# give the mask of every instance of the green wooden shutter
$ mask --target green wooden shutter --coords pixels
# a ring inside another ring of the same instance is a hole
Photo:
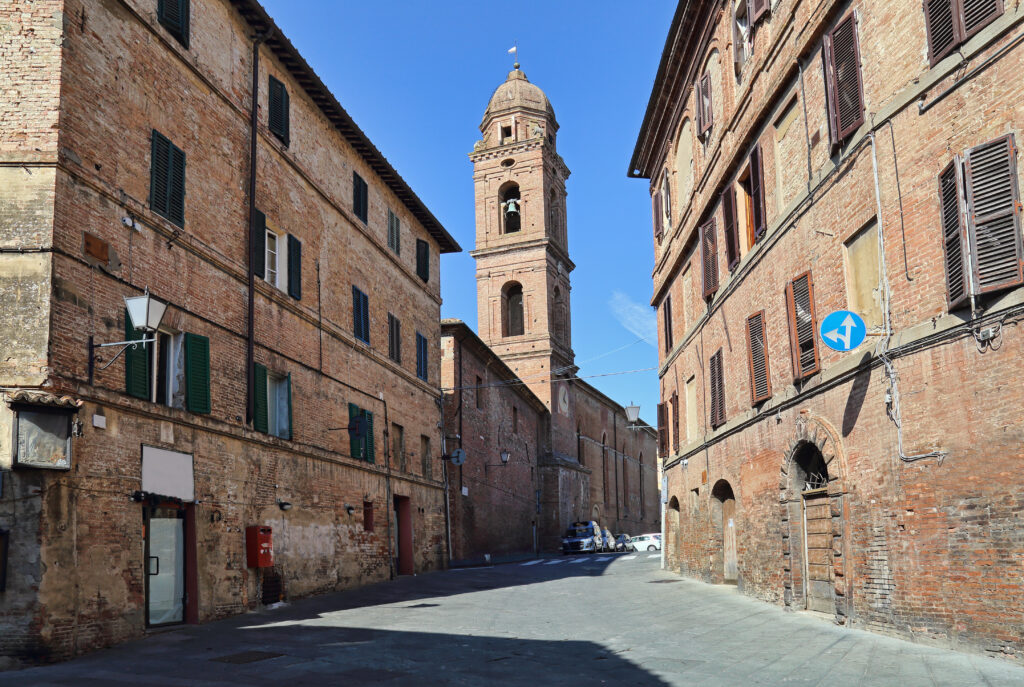
[[[429,279],[429,244],[425,241],[421,239],[417,239],[416,246],[416,271],[418,276],[426,283]]]
[[[184,338],[185,348],[186,402],[186,407],[189,411],[197,413],[211,413],[210,385],[210,361],[209,338],[202,336],[185,332]]]
[[[170,160],[171,164],[170,175],[170,185],[168,197],[168,219],[179,227],[184,228],[185,220],[185,174],[186,156],[182,150],[171,144],[170,149]]]
[[[150,208],[159,215],[167,217],[168,213],[168,192],[170,184],[171,148],[171,142],[156,130],[152,130],[151,139],[151,173]]]
[[[374,463],[375,459],[374,446],[373,414],[371,411],[363,410],[366,420],[366,433],[365,444],[366,448],[365,455],[365,459],[370,463]]]
[[[362,459],[362,450],[363,440],[353,437],[350,432],[350,456],[357,459]],[[350,422],[360,415],[360,409],[353,403],[348,404]]]
[[[301,242],[294,236],[289,234],[287,238],[288,268],[288,294],[297,300],[301,300]]]
[[[266,218],[264,213],[256,209],[255,213],[253,251],[254,253],[254,275],[260,278],[265,278],[266,248]]]
[[[152,352],[152,344],[139,345],[134,348],[129,346],[125,353],[126,391],[129,395],[145,400],[150,400],[150,360]],[[125,310],[125,340],[129,341],[145,338],[142,332],[137,332],[132,324],[126,308]]]
[[[292,390],[291,377],[290,373],[286,377],[287,406],[288,412],[288,433],[287,438],[291,441],[294,437],[294,429],[292,403]]]
[[[254,416],[253,423],[256,430],[264,433],[268,433],[268,408],[267,385],[267,371],[266,367],[257,363],[254,366],[255,372],[254,377],[255,383]]]
[[[289,95],[283,83],[271,75],[269,81],[268,129],[273,133],[287,146],[289,142]]]

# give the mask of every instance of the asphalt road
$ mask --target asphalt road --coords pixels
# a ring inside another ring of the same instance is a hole
[[[181,627],[62,664],[0,674],[0,684],[103,686],[310,685],[663,685],[731,686],[736,685],[866,685],[910,687],[917,685],[1024,685],[1024,668],[1000,660],[942,650],[836,626],[815,616],[795,613],[742,596],[734,589],[690,581],[660,570],[657,552],[541,559],[492,567],[439,572],[311,599],[202,626]]]

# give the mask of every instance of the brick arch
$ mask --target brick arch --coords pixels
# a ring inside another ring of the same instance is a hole
[[[827,469],[827,498],[831,513],[832,565],[836,622],[845,623],[849,610],[852,606],[850,595],[852,584],[848,574],[848,548],[849,541],[845,508],[846,494],[846,459],[840,435],[830,423],[820,417],[803,415],[796,422],[793,436],[786,451],[781,467],[779,504],[782,536],[784,599],[785,605],[799,608],[805,605],[803,506],[802,484],[797,484],[800,471],[796,463],[797,457],[809,446],[819,451]]]

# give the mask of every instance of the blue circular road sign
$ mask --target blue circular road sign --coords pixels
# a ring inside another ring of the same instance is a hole
[[[826,345],[836,351],[845,352],[853,350],[862,344],[866,337],[866,326],[864,321],[859,315],[850,311],[841,310],[830,313],[821,323],[819,333],[822,340]]]

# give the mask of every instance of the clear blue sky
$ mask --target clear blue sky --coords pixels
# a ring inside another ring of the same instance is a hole
[[[474,244],[474,204],[471,165],[467,156],[480,136],[478,126],[491,94],[513,68],[507,51],[517,40],[523,72],[551,99],[559,124],[559,151],[569,167],[567,210],[570,254],[577,266],[571,277],[572,342],[582,377],[657,366],[654,311],[649,307],[653,261],[650,205],[646,182],[625,177],[675,5],[667,0],[636,2],[529,1],[515,3],[375,1],[263,0],[269,13],[362,129],[463,247],[463,253],[442,258],[442,316],[460,318],[476,329],[476,289],[473,260],[468,255]],[[620,403],[639,402],[642,417],[653,425],[658,394],[657,371],[591,378],[587,380]]]

